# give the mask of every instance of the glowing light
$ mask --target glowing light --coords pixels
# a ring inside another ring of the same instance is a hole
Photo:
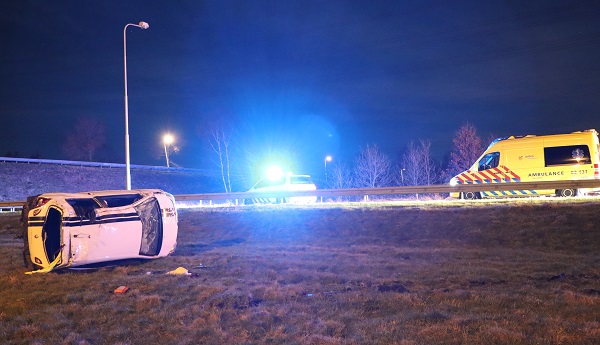
[[[276,166],[271,166],[266,170],[266,174],[267,178],[274,181],[277,180],[281,179],[284,175],[283,171],[280,167]]]

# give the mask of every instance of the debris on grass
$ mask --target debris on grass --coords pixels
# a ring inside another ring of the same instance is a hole
[[[114,294],[123,294],[129,290],[129,287],[123,285],[118,287],[114,290]]]
[[[179,267],[176,269],[168,272],[165,274],[178,275],[191,275],[188,270],[183,267]]]

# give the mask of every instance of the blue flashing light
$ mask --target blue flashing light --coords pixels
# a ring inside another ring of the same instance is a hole
[[[267,178],[273,181],[279,180],[280,179],[284,176],[283,171],[280,167],[276,166],[273,165],[266,170],[266,174]]]

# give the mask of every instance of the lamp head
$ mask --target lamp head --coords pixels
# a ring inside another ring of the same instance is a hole
[[[147,29],[149,28],[149,24],[146,22],[142,21],[137,25],[143,29]]]

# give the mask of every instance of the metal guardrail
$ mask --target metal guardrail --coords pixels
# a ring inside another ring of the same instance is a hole
[[[11,212],[20,212],[25,202],[21,202],[0,202],[0,213]]]
[[[324,197],[347,196],[387,195],[426,194],[489,191],[524,190],[579,189],[600,188],[600,180],[581,180],[577,181],[554,181],[532,182],[499,183],[485,184],[473,184],[452,186],[448,185],[406,186],[390,187],[368,188],[328,189],[324,189],[312,191],[276,192],[249,192],[227,193],[193,194],[175,195],[176,201],[213,200],[227,200],[242,199],[265,198],[279,198],[301,196],[311,196]]]
[[[329,197],[353,196],[429,194],[489,191],[524,190],[581,189],[593,189],[600,188],[600,180],[580,180],[576,181],[554,181],[532,182],[493,183],[487,184],[472,184],[452,186],[448,185],[406,186],[390,187],[368,188],[325,189],[310,191],[248,192],[220,193],[196,194],[185,194],[175,195],[176,201],[206,201],[251,199],[262,198],[279,198],[308,196]],[[0,208],[21,208],[25,201],[10,201],[8,202],[0,202]]]
[[[102,162],[80,161],[57,160],[43,159],[11,158],[13,157],[0,157],[0,162],[22,163],[27,164],[48,164],[57,165],[80,166],[107,168],[125,168],[127,165],[120,163],[106,163]],[[210,170],[202,169],[183,168],[175,167],[158,166],[138,165],[131,165],[131,169],[150,170],[175,171],[196,172],[206,173]]]

